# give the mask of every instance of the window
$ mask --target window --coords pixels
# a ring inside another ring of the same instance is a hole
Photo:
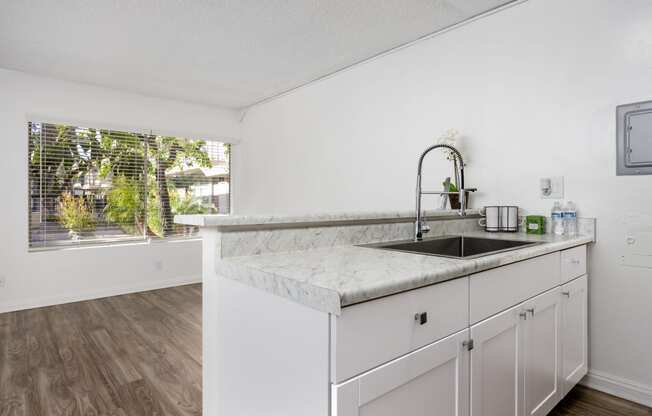
[[[29,122],[28,126],[29,152],[29,247],[34,249],[85,244],[118,242],[194,236],[197,228],[174,224],[173,215],[211,213],[228,214],[230,210],[230,145],[221,142],[46,123]]]

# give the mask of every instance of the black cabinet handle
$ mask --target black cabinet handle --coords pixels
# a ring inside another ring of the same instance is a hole
[[[415,321],[419,322],[420,325],[423,325],[427,323],[428,322],[427,313],[428,312],[422,312],[424,313],[419,313],[415,314],[414,319]]]

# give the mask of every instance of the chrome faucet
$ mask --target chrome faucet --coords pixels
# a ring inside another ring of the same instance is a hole
[[[442,195],[459,194],[460,205],[459,216],[466,216],[466,192],[474,192],[477,188],[470,188],[466,189],[464,186],[464,162],[461,154],[457,149],[452,146],[444,144],[437,144],[427,148],[421,155],[418,162],[416,193],[415,241],[422,241],[424,233],[427,233],[430,229],[422,218],[421,203],[421,197],[425,194],[435,194]],[[455,177],[455,181],[459,188],[457,192],[450,192],[449,190],[439,191],[422,191],[421,184],[422,167],[424,158],[429,152],[438,148],[442,148],[450,150],[454,154],[453,158]]]

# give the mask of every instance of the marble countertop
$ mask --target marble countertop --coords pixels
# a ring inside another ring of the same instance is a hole
[[[479,231],[463,234],[469,236],[485,237],[540,242],[541,244],[472,259],[459,259],[415,254],[349,245],[302,251],[225,258],[216,263],[217,274],[241,282],[292,300],[321,311],[338,315],[343,307],[412,289],[442,282],[481,271],[591,242],[595,238],[591,235],[572,237],[549,235],[529,235],[521,233],[487,233]]]
[[[262,215],[175,215],[174,223],[204,227],[216,227],[221,228],[251,226],[258,228],[262,226],[276,226],[304,224],[331,223],[343,223],[377,221],[387,222],[392,220],[403,221],[414,221],[414,210],[408,211],[349,212],[331,213],[290,216]],[[445,218],[452,217],[461,219],[457,210],[428,210],[425,214],[425,219]],[[478,209],[470,209],[466,211],[468,216],[477,215]]]

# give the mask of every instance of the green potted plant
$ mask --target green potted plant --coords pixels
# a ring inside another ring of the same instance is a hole
[[[459,198],[459,194],[448,194],[449,198],[450,208],[453,209],[460,209],[461,207],[461,203]],[[459,192],[457,187],[454,183],[450,182],[449,185],[448,192]],[[467,208],[469,204],[469,198],[470,194],[469,192],[465,192],[466,200],[466,204]],[[445,187],[445,182],[444,185]]]

